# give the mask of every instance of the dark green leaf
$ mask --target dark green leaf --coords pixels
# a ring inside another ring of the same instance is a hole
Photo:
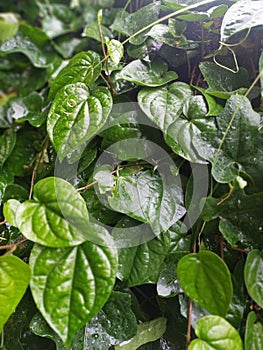
[[[86,25],[82,34],[82,36],[89,37],[98,41],[102,41],[101,40],[100,34],[98,28],[98,23],[96,22],[91,22]],[[101,26],[101,31],[104,39],[106,37],[112,38],[112,34],[110,30],[106,27],[102,25]]]
[[[247,319],[245,337],[245,350],[261,350],[263,346],[263,326],[261,322],[257,320],[257,316],[254,312],[250,312],[248,315]]]
[[[115,280],[115,276],[117,265],[116,253],[113,245],[106,247],[110,243],[105,241],[103,246],[99,246],[86,242],[79,246],[61,249],[46,248],[36,244],[31,252],[30,263],[33,275],[31,282],[31,289],[37,306],[49,324],[59,335],[68,348],[76,332],[95,316],[103,306],[107,300],[112,290]]]
[[[65,156],[75,150],[97,133],[100,128],[104,125],[112,107],[112,98],[108,89],[104,87],[98,87],[97,89],[90,92],[87,86],[83,83],[76,83],[74,84],[67,85],[59,91],[56,95],[48,115],[47,126],[48,133],[51,141],[58,154],[59,159],[63,160]]]
[[[244,272],[244,276],[245,282],[248,292],[252,299],[256,301],[257,304],[261,307],[263,307],[263,260],[262,253],[258,250],[253,250],[248,254],[245,266]]]
[[[4,163],[10,155],[15,145],[16,141],[16,134],[14,130],[12,129],[7,129],[0,137],[0,167],[1,169]]]
[[[3,327],[6,322],[15,309],[22,298],[28,286],[30,278],[30,270],[29,266],[20,259],[14,256],[9,255],[5,256],[0,256],[0,303],[1,307],[0,318],[0,332],[2,332]]]
[[[121,72],[116,75],[116,80],[120,79],[129,81],[143,86],[154,87],[160,86],[178,78],[178,76],[175,72],[171,71],[167,71],[167,66],[163,60],[156,59],[150,63],[144,62],[141,60],[135,60],[130,63],[121,70]]]
[[[235,350],[243,350],[243,346],[242,341],[236,329],[233,327],[225,320],[221,317],[217,316],[209,315],[204,317],[198,321],[195,330],[196,334],[199,338],[194,340],[190,343],[189,350],[201,350],[205,349],[218,350],[224,350],[228,349]]]
[[[84,83],[88,86],[90,86],[96,81],[99,76],[101,72],[101,63],[100,56],[96,53],[92,51],[88,51],[86,52],[81,52],[75,55],[70,61],[67,66],[62,69],[52,83],[49,94],[49,98],[53,99],[58,91],[62,88],[69,84]]]
[[[201,251],[198,253],[185,255],[179,262],[177,268],[177,274],[180,285],[188,296],[211,313],[224,316],[232,299],[233,291],[232,283],[230,273],[227,266],[221,258],[213,252],[207,251]]]

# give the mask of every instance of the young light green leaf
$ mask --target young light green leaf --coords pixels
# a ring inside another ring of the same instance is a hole
[[[255,300],[258,305],[262,308],[263,306],[263,273],[262,275],[263,267],[263,260],[262,253],[258,250],[253,250],[248,254],[244,270],[244,277],[246,286],[249,294],[253,300]]]
[[[65,86],[69,84],[83,83],[88,86],[90,86],[96,81],[99,76],[101,72],[101,63],[100,56],[96,53],[92,51],[85,52],[81,52],[75,55],[70,61],[59,73],[51,85],[49,95],[49,99],[53,99],[58,91]]]
[[[29,266],[16,256],[6,255],[8,256],[1,256],[0,259],[0,332],[2,332],[3,327],[6,322],[15,309],[22,298],[28,286],[30,279],[30,270]]]
[[[99,87],[90,92],[88,87],[83,83],[77,83],[64,86],[58,93],[57,93],[49,112],[47,122],[47,130],[51,141],[58,154],[59,159],[63,160],[66,155],[77,149],[84,143],[97,133],[100,128],[104,125],[112,107],[112,98],[108,89],[104,87]]]
[[[252,310],[248,315],[246,324],[245,339],[245,350],[261,350],[263,347],[263,327],[262,323],[258,320],[256,315]]]
[[[177,274],[180,285],[188,296],[211,313],[216,315],[225,316],[227,310],[232,298],[233,292],[231,277],[228,267],[220,257],[214,253],[209,251],[201,251],[196,254],[189,254],[183,257],[179,262],[177,268]]]
[[[155,87],[163,85],[173,80],[177,80],[178,76],[174,71],[167,71],[167,66],[163,60],[157,59],[149,63],[145,62],[141,60],[135,60],[130,63],[123,68],[116,76],[116,80],[126,80],[142,86]]]
[[[76,332],[95,316],[103,306],[107,300],[111,292],[115,282],[115,277],[117,265],[117,258],[116,251],[108,234],[108,238],[105,237],[104,246],[99,246],[87,241],[80,245],[73,247],[57,249],[44,247],[39,245],[35,245],[31,252],[30,259],[30,264],[33,276],[30,284],[32,293],[37,306],[48,323],[58,334],[68,348]]]
[[[121,42],[115,39],[110,40],[109,38],[106,38],[105,42],[107,47],[108,53],[109,54],[111,59],[115,65],[118,65],[123,56],[124,52],[124,48]]]
[[[16,141],[16,132],[12,129],[7,129],[0,137],[0,167],[1,169],[3,165],[7,159],[10,155],[15,145]]]
[[[224,42],[228,40],[234,34],[246,29],[249,30],[253,27],[263,25],[263,4],[262,0],[257,1],[249,0],[242,0],[244,1],[239,1],[235,3],[229,8],[224,17],[221,27],[220,40]],[[244,37],[246,34],[244,32]]]
[[[137,325],[137,334],[132,338],[131,339],[120,344],[115,346],[115,350],[131,350],[138,349],[140,346],[148,343],[157,340],[165,333],[166,329],[167,320],[163,317],[159,317],[159,318],[146,322]]]
[[[228,349],[235,350],[243,350],[243,346],[242,341],[236,329],[223,318],[218,316],[209,315],[204,317],[199,320],[196,325],[195,332],[198,338],[194,340],[190,343],[189,350],[224,350]]]
[[[0,16],[0,42],[3,42],[13,37],[16,33],[18,29],[19,25],[19,19],[17,15],[13,13],[1,13]]]
[[[16,218],[16,214],[18,209],[21,204],[18,200],[14,199],[9,199],[5,204],[4,202],[3,212],[5,219],[13,226],[17,227]]]
[[[34,186],[34,195],[33,200],[28,200],[21,204],[18,209],[16,215],[16,222],[19,229],[25,237],[34,242],[51,247],[66,247],[76,245],[88,240],[99,243],[101,239],[107,232],[103,227],[89,222],[88,212],[84,200],[71,184],[62,179],[53,177],[49,177],[41,180]]]

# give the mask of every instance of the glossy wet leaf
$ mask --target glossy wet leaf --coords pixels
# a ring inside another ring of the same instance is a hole
[[[246,324],[245,339],[245,350],[261,350],[263,346],[263,324],[258,320],[256,315],[255,312],[251,311],[248,315]]]
[[[120,62],[123,56],[124,52],[124,48],[121,42],[115,39],[109,40],[109,37],[107,41],[106,39],[106,43],[107,49],[111,59],[115,65],[118,65]]]
[[[56,95],[49,112],[47,122],[47,130],[51,141],[58,154],[59,159],[62,160],[69,153],[75,150],[97,133],[104,124],[110,112],[112,105],[112,98],[108,89],[104,87],[99,87],[90,92],[89,88],[83,83],[75,83],[63,87]]]
[[[32,271],[32,277],[30,285],[33,296],[37,306],[52,329],[56,331],[68,348],[76,332],[97,314],[106,302],[114,286],[117,263],[116,252],[113,245],[105,239],[104,246],[99,246],[87,241],[81,245],[73,247],[58,249],[49,248],[38,245],[35,245],[30,256],[30,264]]]
[[[69,62],[67,66],[62,69],[52,83],[49,94],[49,98],[53,99],[58,91],[62,88],[69,84],[84,83],[89,87],[96,81],[99,76],[101,72],[101,67],[100,56],[96,52],[90,51],[82,52],[76,54]]]
[[[251,298],[261,307],[263,307],[263,260],[262,253],[258,250],[253,250],[248,254],[247,259],[245,265],[244,274],[244,278],[247,290]]]
[[[1,169],[4,163],[10,155],[15,145],[16,141],[16,132],[12,129],[7,129],[0,137],[0,167]]]
[[[72,185],[62,179],[53,177],[49,177],[39,181],[34,187],[34,193],[33,200],[28,200],[22,203],[16,214],[16,222],[19,229],[28,239],[43,245],[51,247],[61,247],[77,245],[87,240],[99,242],[107,233],[104,228],[95,224],[89,222],[88,213],[85,202],[81,196]]]
[[[155,87],[163,85],[169,82],[178,78],[178,75],[173,71],[168,71],[167,65],[163,61],[156,59],[158,60],[153,61],[150,63],[140,60],[135,60],[130,63],[123,68],[120,73],[117,74],[116,79],[126,80],[142,86]]]
[[[229,324],[226,320],[218,316],[209,315],[200,319],[197,323],[195,330],[195,332],[198,338],[194,340],[190,343],[189,350],[203,350],[201,349],[222,350],[228,349],[235,350],[243,350],[243,346],[242,341],[236,329]]]
[[[214,253],[209,251],[201,251],[198,253],[185,255],[179,262],[177,268],[177,274],[180,284],[187,296],[188,296],[211,313],[216,315],[225,316],[233,294],[233,290],[230,273],[228,267],[220,257]]]
[[[150,342],[152,342],[160,338],[164,333],[166,329],[166,325],[167,321],[165,317],[161,317],[150,321],[139,324],[138,325],[137,330],[137,334],[132,338],[128,341],[121,343],[120,344],[115,346],[115,350],[131,350],[138,349],[141,345],[146,344]]]
[[[15,256],[9,255],[5,256],[0,256],[0,311],[0,332],[2,332],[4,325],[15,309],[22,298],[28,286],[30,278],[30,269],[28,265],[20,259]]]
[[[229,8],[224,17],[221,27],[220,41],[226,41],[233,35],[243,30],[249,30],[253,27],[263,25],[263,18],[262,14],[263,2],[262,0],[257,1],[249,0],[243,0],[245,1],[240,1],[234,4]],[[244,31],[244,37],[246,34]]]
[[[91,22],[86,25],[82,34],[82,36],[89,37],[98,41],[102,41],[101,40],[100,34],[98,30],[98,25],[97,21],[93,21],[95,22]],[[101,30],[103,37],[107,37],[111,38],[112,37],[112,33],[111,32],[108,28],[103,25],[101,25]]]
[[[16,219],[16,213],[21,203],[17,200],[13,199],[9,199],[4,205],[3,209],[3,213],[5,218],[11,225],[15,227],[17,226]]]

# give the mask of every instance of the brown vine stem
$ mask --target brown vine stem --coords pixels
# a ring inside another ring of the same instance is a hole
[[[3,256],[9,255],[13,253],[17,248],[19,246],[27,241],[27,239],[24,239],[16,243],[5,245],[0,246],[0,250],[3,250],[10,249],[9,251],[2,255]]]
[[[0,225],[4,225],[7,221],[8,220],[4,220],[0,222]]]
[[[94,180],[94,181],[82,187],[78,188],[77,189],[78,192],[86,190],[90,188],[99,182],[98,180]],[[111,172],[112,175],[117,173],[122,170],[123,170],[123,168],[119,168]]]

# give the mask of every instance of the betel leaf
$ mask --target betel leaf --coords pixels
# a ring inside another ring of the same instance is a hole
[[[123,56],[124,52],[124,48],[121,42],[115,39],[110,40],[108,37],[105,41],[107,47],[108,53],[111,59],[115,65],[118,65]]]
[[[139,60],[135,60],[130,63],[123,68],[116,76],[116,80],[126,80],[142,86],[155,87],[163,85],[169,82],[178,78],[178,75],[173,71],[167,71],[167,66],[164,61],[159,59],[155,59],[149,63],[145,61]]]
[[[137,220],[148,223],[156,235],[167,230],[181,218],[185,213],[185,209],[183,206],[182,190],[179,178],[169,174],[161,176],[157,173],[153,173],[150,171],[144,171],[137,174],[121,175],[116,177],[115,186],[112,190],[111,194],[108,198],[108,202],[113,210],[123,213]]]
[[[228,99],[224,109],[216,118],[216,122],[219,130],[205,129],[199,134],[193,136],[193,140],[195,147],[200,155],[212,163],[212,174],[216,181],[223,183],[228,183],[232,181],[242,172],[247,173],[256,180],[260,181],[258,174],[262,165],[263,153],[261,147],[263,140],[262,134],[259,132],[260,122],[260,115],[253,110],[249,100],[245,97],[238,95],[233,95]]]
[[[138,349],[140,346],[159,339],[165,332],[166,330],[167,322],[166,318],[162,317],[160,317],[153,320],[139,324],[138,325],[137,329],[137,333],[134,337],[129,340],[119,344],[120,345],[115,345],[115,350],[131,350]]]
[[[85,52],[81,52],[77,54],[69,61],[68,65],[63,68],[59,73],[52,83],[50,88],[49,97],[52,100],[56,94],[60,89],[69,84],[74,84],[80,82],[84,83],[88,86],[90,86],[96,81],[99,76],[101,72],[101,63],[100,56],[96,53],[92,51]]]
[[[17,15],[13,13],[1,13],[0,16],[0,42],[3,42],[13,37],[16,33],[18,29],[19,25],[19,19]]]
[[[245,339],[245,350],[261,350],[263,347],[263,325],[259,320],[258,321],[255,312],[251,311],[248,315],[246,324]]]
[[[19,229],[23,234],[26,237],[30,240],[49,247],[64,247],[76,245],[88,240],[99,242],[101,237],[102,239],[108,232],[102,227],[89,222],[88,212],[84,200],[71,184],[62,179],[53,177],[49,177],[39,181],[34,187],[34,193],[33,200],[28,200],[21,204],[18,209],[16,215],[16,222]]]
[[[201,252],[185,255],[179,262],[177,268],[177,274],[180,285],[188,296],[211,313],[216,315],[225,316],[227,310],[232,298],[233,292],[231,277],[228,267],[220,257],[211,251],[199,251]]]
[[[82,34],[82,36],[87,37],[89,37],[98,41],[101,41],[101,38],[100,33],[98,29],[98,22],[96,21],[92,22],[90,22],[86,25]],[[100,29],[103,37],[107,37],[112,38],[112,34],[110,30],[106,27],[104,25],[100,24]]]
[[[242,341],[236,329],[223,318],[218,316],[209,315],[202,318],[198,321],[196,325],[195,332],[198,338],[194,340],[190,343],[189,350],[202,350],[200,349],[209,350],[224,350],[228,349],[235,350],[243,350],[243,346]]]
[[[252,299],[255,300],[257,304],[261,307],[263,307],[263,260],[262,253],[258,250],[253,250],[248,254],[244,270],[244,278],[247,289],[248,292]]]
[[[7,129],[0,137],[0,167],[1,169],[4,163],[10,155],[15,145],[16,141],[16,132],[12,129]]]
[[[0,259],[0,332],[2,332],[3,327],[6,322],[15,309],[22,298],[28,286],[30,278],[30,270],[29,266],[20,259],[15,256],[8,255],[6,256],[1,256]]]
[[[32,277],[30,285],[33,296],[37,306],[49,324],[59,335],[68,348],[76,332],[95,316],[103,306],[107,300],[111,292],[115,282],[115,277],[117,265],[117,257],[114,245],[105,240],[103,246],[99,246],[87,241],[78,246],[58,249],[44,247],[39,245],[34,246],[31,252],[30,259],[30,266],[32,270]]]
[[[224,42],[228,40],[231,36],[243,30],[249,30],[253,27],[263,25],[263,18],[262,14],[263,2],[262,0],[257,1],[249,0],[243,0],[233,4],[228,10],[224,16],[221,27],[220,34],[220,40]],[[244,32],[244,36],[246,35]]]
[[[17,226],[16,219],[16,213],[21,203],[18,200],[14,199],[10,199],[4,204],[3,211],[4,216],[8,223],[15,227]]]
[[[51,141],[58,154],[59,159],[63,160],[65,156],[78,148],[97,133],[100,128],[104,125],[112,107],[112,98],[108,89],[104,87],[99,87],[94,90],[90,91],[86,84],[82,83],[76,83],[67,85],[61,89],[56,95],[49,112],[47,122],[47,130]]]

